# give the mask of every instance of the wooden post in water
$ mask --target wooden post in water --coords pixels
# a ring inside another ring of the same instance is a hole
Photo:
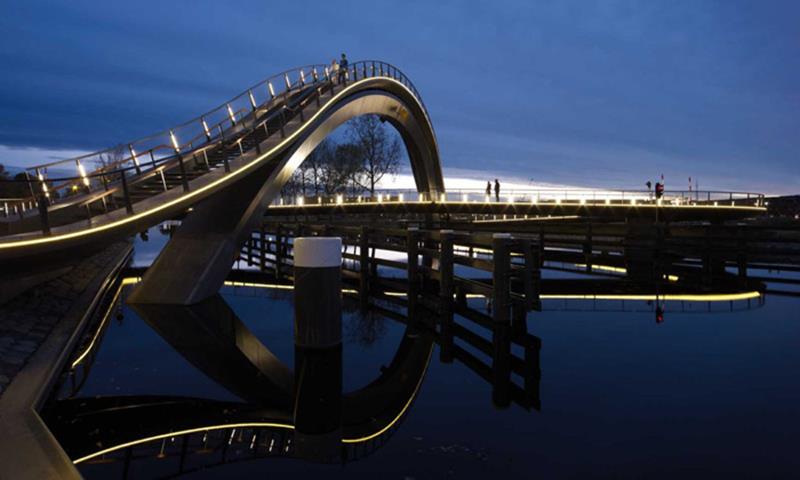
[[[524,383],[525,397],[531,402],[531,406],[538,411],[541,410],[540,389],[539,387],[541,378],[540,361],[541,339],[533,335],[527,334],[525,338],[524,351]]]
[[[408,317],[410,321],[416,321],[416,313],[419,291],[419,243],[420,235],[417,227],[409,227],[407,233],[407,276],[408,290],[407,294],[408,306]]]
[[[737,231],[737,257],[736,255],[738,277],[742,285],[746,284],[748,272],[747,255],[747,244],[745,232],[740,227]]]
[[[452,351],[450,347],[452,345],[453,327],[453,242],[454,237],[453,230],[440,230],[439,268],[440,326],[440,335],[442,338],[440,353],[440,360],[444,363],[448,363],[452,362]]]
[[[592,264],[592,224],[587,222],[587,230],[583,246],[584,262],[586,266],[586,272],[592,272],[593,265]]]
[[[369,232],[368,228],[362,226],[359,241],[359,269],[360,273],[359,280],[359,296],[361,309],[365,311],[368,307],[369,301],[369,276],[370,272],[369,251]]]
[[[260,271],[264,272],[266,269],[266,238],[265,231],[263,223],[260,228],[259,245],[259,255]]]
[[[275,263],[274,267],[276,279],[280,279],[282,271],[281,265],[282,257],[282,234],[281,236],[282,227],[278,226],[275,233]]]
[[[492,364],[493,389],[492,396],[493,402],[497,408],[507,408],[510,404],[510,384],[511,378],[510,357],[511,353],[510,340],[511,301],[510,296],[510,251],[511,235],[506,233],[495,233],[492,240],[493,258],[493,297],[492,302],[493,332],[492,343],[493,347]]]
[[[506,233],[495,233],[492,240],[493,256],[493,279],[492,310],[493,320],[497,323],[508,324],[510,320],[510,280],[509,275],[510,271],[510,249],[511,235]]]

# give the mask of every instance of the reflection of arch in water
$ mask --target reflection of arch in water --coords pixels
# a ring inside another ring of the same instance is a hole
[[[162,449],[174,443],[172,439],[182,436],[180,457],[185,457],[188,446],[198,447],[201,437],[207,441],[211,432],[242,435],[245,430],[256,448],[261,440],[283,438],[283,455],[293,455],[291,435],[286,436],[294,430],[292,410],[277,394],[275,403],[261,397],[257,403],[224,402],[202,399],[174,397],[133,397],[79,398],[52,402],[43,412],[47,423],[69,455],[77,464],[102,457],[128,456],[135,449],[152,449],[154,442],[159,442]],[[383,369],[379,378],[360,390],[343,395],[342,435],[343,459],[354,459],[368,454],[383,444],[401,422],[417,395],[429,363],[434,341],[429,335],[418,335],[408,328],[390,365]],[[229,378],[219,378],[223,371],[197,358],[196,347],[189,339],[194,338],[204,344],[210,336],[225,332],[219,328],[201,328],[197,334],[189,334],[184,342],[178,341],[176,336],[188,323],[168,329],[161,327],[175,317],[178,308],[185,309],[177,316],[218,327],[220,323],[213,320],[225,303],[220,298],[191,307],[169,307],[169,318],[151,309],[139,310],[150,317],[147,323],[157,326],[157,331],[171,338],[170,343],[198,368],[229,390],[242,393],[244,377],[235,373]],[[227,341],[243,333],[229,317],[222,324],[235,327],[227,330],[229,336],[218,341],[213,347],[219,349],[226,344],[229,351],[219,351],[229,366],[242,362],[241,344]],[[274,376],[277,370],[261,368],[255,376]],[[267,347],[248,345],[251,352]],[[269,455],[279,454],[266,446]],[[277,386],[280,382],[271,377],[270,382]],[[153,321],[156,314],[165,321]],[[253,375],[252,367],[244,367]]]
[[[145,322],[196,368],[220,385],[246,402],[287,406],[291,404],[293,374],[241,321],[221,296],[217,295],[192,306],[133,304],[133,308]]]

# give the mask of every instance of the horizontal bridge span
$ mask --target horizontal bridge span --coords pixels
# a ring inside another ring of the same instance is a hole
[[[496,202],[456,201],[395,200],[349,201],[334,198],[321,200],[317,203],[304,203],[300,205],[274,205],[265,211],[267,216],[303,216],[345,214],[460,214],[480,216],[484,215],[547,217],[600,217],[621,219],[630,218],[656,219],[661,221],[726,220],[752,217],[765,213],[765,207],[749,205],[687,204],[677,205],[652,202],[630,201],[625,202],[585,201],[578,200],[568,201],[513,202],[505,201]]]

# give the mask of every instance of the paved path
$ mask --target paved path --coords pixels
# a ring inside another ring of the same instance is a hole
[[[55,279],[46,282],[23,293],[0,307],[0,398],[17,374],[25,365],[54,327],[70,310],[95,277],[99,274],[128,247],[129,242],[118,242],[106,249],[82,261],[65,274]]]

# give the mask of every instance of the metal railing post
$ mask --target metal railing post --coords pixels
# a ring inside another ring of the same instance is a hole
[[[120,173],[126,211],[129,215],[134,213],[130,198],[129,191],[125,172],[123,169]]]
[[[46,195],[43,192],[40,196],[38,204],[40,220],[41,224],[42,231],[45,236],[49,236],[51,233],[48,208],[49,202]]]
[[[181,179],[184,192],[188,192],[190,189],[184,164],[183,157],[180,153],[177,156],[178,160]]]

